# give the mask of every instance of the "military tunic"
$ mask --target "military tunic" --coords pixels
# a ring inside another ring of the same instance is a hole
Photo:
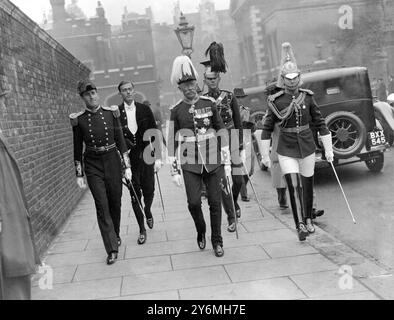
[[[98,222],[101,233],[107,253],[118,252],[118,241],[120,230],[121,202],[122,190],[122,177],[121,162],[118,150],[122,155],[127,152],[127,148],[123,135],[119,119],[120,115],[119,108],[115,106],[110,108],[104,107],[100,107],[94,112],[87,109],[82,112],[70,115],[71,123],[73,127],[74,149],[74,158],[77,177],[82,177],[86,174],[88,184],[94,198],[96,207]],[[85,144],[85,151],[83,155],[83,144]]]
[[[262,140],[269,140],[274,129],[275,123],[279,123],[280,131],[278,140],[277,151],[279,155],[295,158],[302,159],[312,154],[316,151],[316,147],[312,130],[310,126],[314,126],[321,135],[328,135],[330,132],[327,127],[324,119],[321,114],[320,110],[313,97],[313,92],[305,89],[299,89],[299,95],[296,97],[282,91],[268,97],[268,109],[263,125]]]
[[[221,162],[221,147],[228,146],[227,130],[218,114],[216,106],[212,99],[205,97],[201,97],[192,105],[181,100],[171,111],[171,118],[168,143],[169,156],[176,156],[179,150],[181,163],[188,202],[188,208],[194,221],[196,228],[198,234],[206,234],[206,226],[201,205],[201,199],[202,183],[204,182],[207,187],[207,193],[210,213],[211,231],[211,241],[214,248],[217,245],[223,245],[221,233],[221,192],[219,186],[223,177],[223,166]],[[220,132],[224,132],[224,136],[220,136]]]

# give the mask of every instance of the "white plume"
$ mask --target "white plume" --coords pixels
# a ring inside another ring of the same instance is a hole
[[[197,80],[198,75],[196,70],[192,63],[192,62],[189,57],[183,55],[176,57],[176,58],[173,63],[173,66],[171,76],[171,83],[174,85],[186,75],[191,76],[195,76]]]

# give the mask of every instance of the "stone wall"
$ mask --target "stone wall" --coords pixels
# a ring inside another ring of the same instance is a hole
[[[9,1],[1,0],[0,8],[0,89],[11,90],[5,101],[5,109],[0,109],[0,127],[16,155],[22,174],[26,196],[31,214],[37,247],[41,253],[46,249],[64,223],[83,194],[76,186],[73,162],[72,131],[68,115],[84,108],[76,92],[76,84],[79,79],[89,77],[90,70],[86,67]]]

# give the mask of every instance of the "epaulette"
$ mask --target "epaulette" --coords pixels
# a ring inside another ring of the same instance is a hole
[[[310,95],[314,95],[314,92],[308,89],[305,89],[299,88],[299,91],[304,92]]]
[[[207,96],[201,96],[199,97],[205,100],[208,100],[212,102],[216,102],[214,101],[216,100],[211,97]]]
[[[280,91],[272,95],[270,95],[269,94],[268,99],[270,102],[274,102],[275,100],[276,99],[285,93],[283,90]]]
[[[74,113],[70,114],[69,116],[71,124],[73,127],[78,125],[78,117],[82,115],[86,111],[80,111],[82,112]]]
[[[169,107],[169,110],[172,110],[180,104],[183,100],[182,98],[181,100],[180,100],[175,104]]]
[[[120,111],[118,106],[116,105],[115,105],[108,107],[103,107],[105,106],[101,107],[105,110],[110,111],[112,112],[114,117],[117,118],[121,117],[120,116]]]

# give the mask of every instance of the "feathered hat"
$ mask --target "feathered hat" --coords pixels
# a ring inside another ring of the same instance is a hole
[[[189,57],[188,57],[184,55],[183,56],[179,56],[174,59],[173,66],[171,76],[171,83],[174,85],[193,80],[197,80],[198,76],[198,74],[192,62]]]
[[[284,84],[283,77],[287,76],[290,78],[300,75],[300,71],[297,66],[296,60],[294,54],[291,44],[287,42],[286,42],[282,44],[281,59],[281,65],[278,78],[277,86],[283,88]]]
[[[206,67],[205,73],[203,74],[207,75],[211,74],[213,75],[217,75],[217,73],[226,73],[227,71],[227,64],[224,55],[224,49],[223,44],[215,42],[212,42],[209,46],[205,52],[205,56],[208,57],[209,54],[209,60],[207,60],[200,63]]]

